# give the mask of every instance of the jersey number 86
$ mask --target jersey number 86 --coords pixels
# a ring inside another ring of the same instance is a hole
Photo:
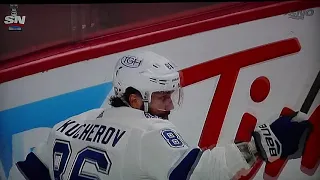
[[[53,166],[54,176],[55,180],[63,180],[62,176],[63,176],[66,170],[68,163],[72,163],[71,170],[67,179],[70,180],[86,180],[99,179],[97,175],[87,172],[83,171],[85,164],[89,163],[95,166],[97,171],[104,174],[109,175],[110,169],[112,164],[108,155],[105,151],[91,147],[87,147],[78,152],[73,162],[69,162],[72,151],[70,143],[67,141],[57,139],[54,144],[53,151]]]

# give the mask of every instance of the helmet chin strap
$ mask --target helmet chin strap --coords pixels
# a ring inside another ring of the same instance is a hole
[[[144,106],[144,113],[149,113],[150,115],[149,110],[149,101],[147,97],[148,97],[148,93],[145,93],[145,95],[143,99],[142,99]],[[122,102],[128,106],[129,107],[133,108],[122,96],[118,96],[122,101]]]
[[[148,108],[149,103],[147,99],[146,102],[144,99],[143,103],[144,101],[144,112],[148,113],[147,112],[149,111],[149,106]]]
[[[147,113],[148,113],[149,109],[149,102],[147,98],[146,99],[147,95],[144,96],[146,97],[142,99],[142,100],[144,104],[144,112]],[[122,101],[122,102],[128,106],[129,107],[133,108],[122,96],[118,96]]]
[[[148,92],[144,92],[144,95],[142,100],[144,104],[144,112],[147,113],[148,113],[149,109],[149,98],[148,100],[149,93]]]

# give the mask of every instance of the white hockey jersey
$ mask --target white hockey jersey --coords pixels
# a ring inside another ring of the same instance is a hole
[[[148,116],[142,111],[126,107],[102,109],[95,109],[70,118],[55,125],[46,142],[38,147],[28,155],[25,161],[16,163],[10,171],[9,180],[20,180],[24,179],[35,180],[90,180],[94,179],[107,180],[139,180],[143,179],[164,180],[183,180],[187,179],[198,180],[229,180],[242,168],[248,169],[249,167],[235,144],[230,144],[223,147],[217,147],[203,151],[197,147],[190,147],[183,139],[176,128],[170,121]]]

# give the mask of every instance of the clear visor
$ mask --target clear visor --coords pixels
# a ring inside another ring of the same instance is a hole
[[[153,92],[151,95],[151,99],[150,106],[155,109],[162,111],[169,111],[176,110],[180,108],[183,102],[183,92],[182,88],[180,88],[175,90],[169,91],[161,91]]]

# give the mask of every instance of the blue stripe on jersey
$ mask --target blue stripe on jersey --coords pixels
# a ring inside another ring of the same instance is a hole
[[[172,171],[169,176],[169,180],[187,180],[189,176],[192,172],[190,171],[193,171],[193,167],[196,165],[199,155],[201,155],[201,151],[199,148],[196,148],[192,149]]]
[[[24,161],[17,162],[16,164],[21,173],[29,180],[40,180],[38,179],[45,180],[51,180],[48,168],[44,165],[36,155],[32,152],[28,154],[26,160]]]

